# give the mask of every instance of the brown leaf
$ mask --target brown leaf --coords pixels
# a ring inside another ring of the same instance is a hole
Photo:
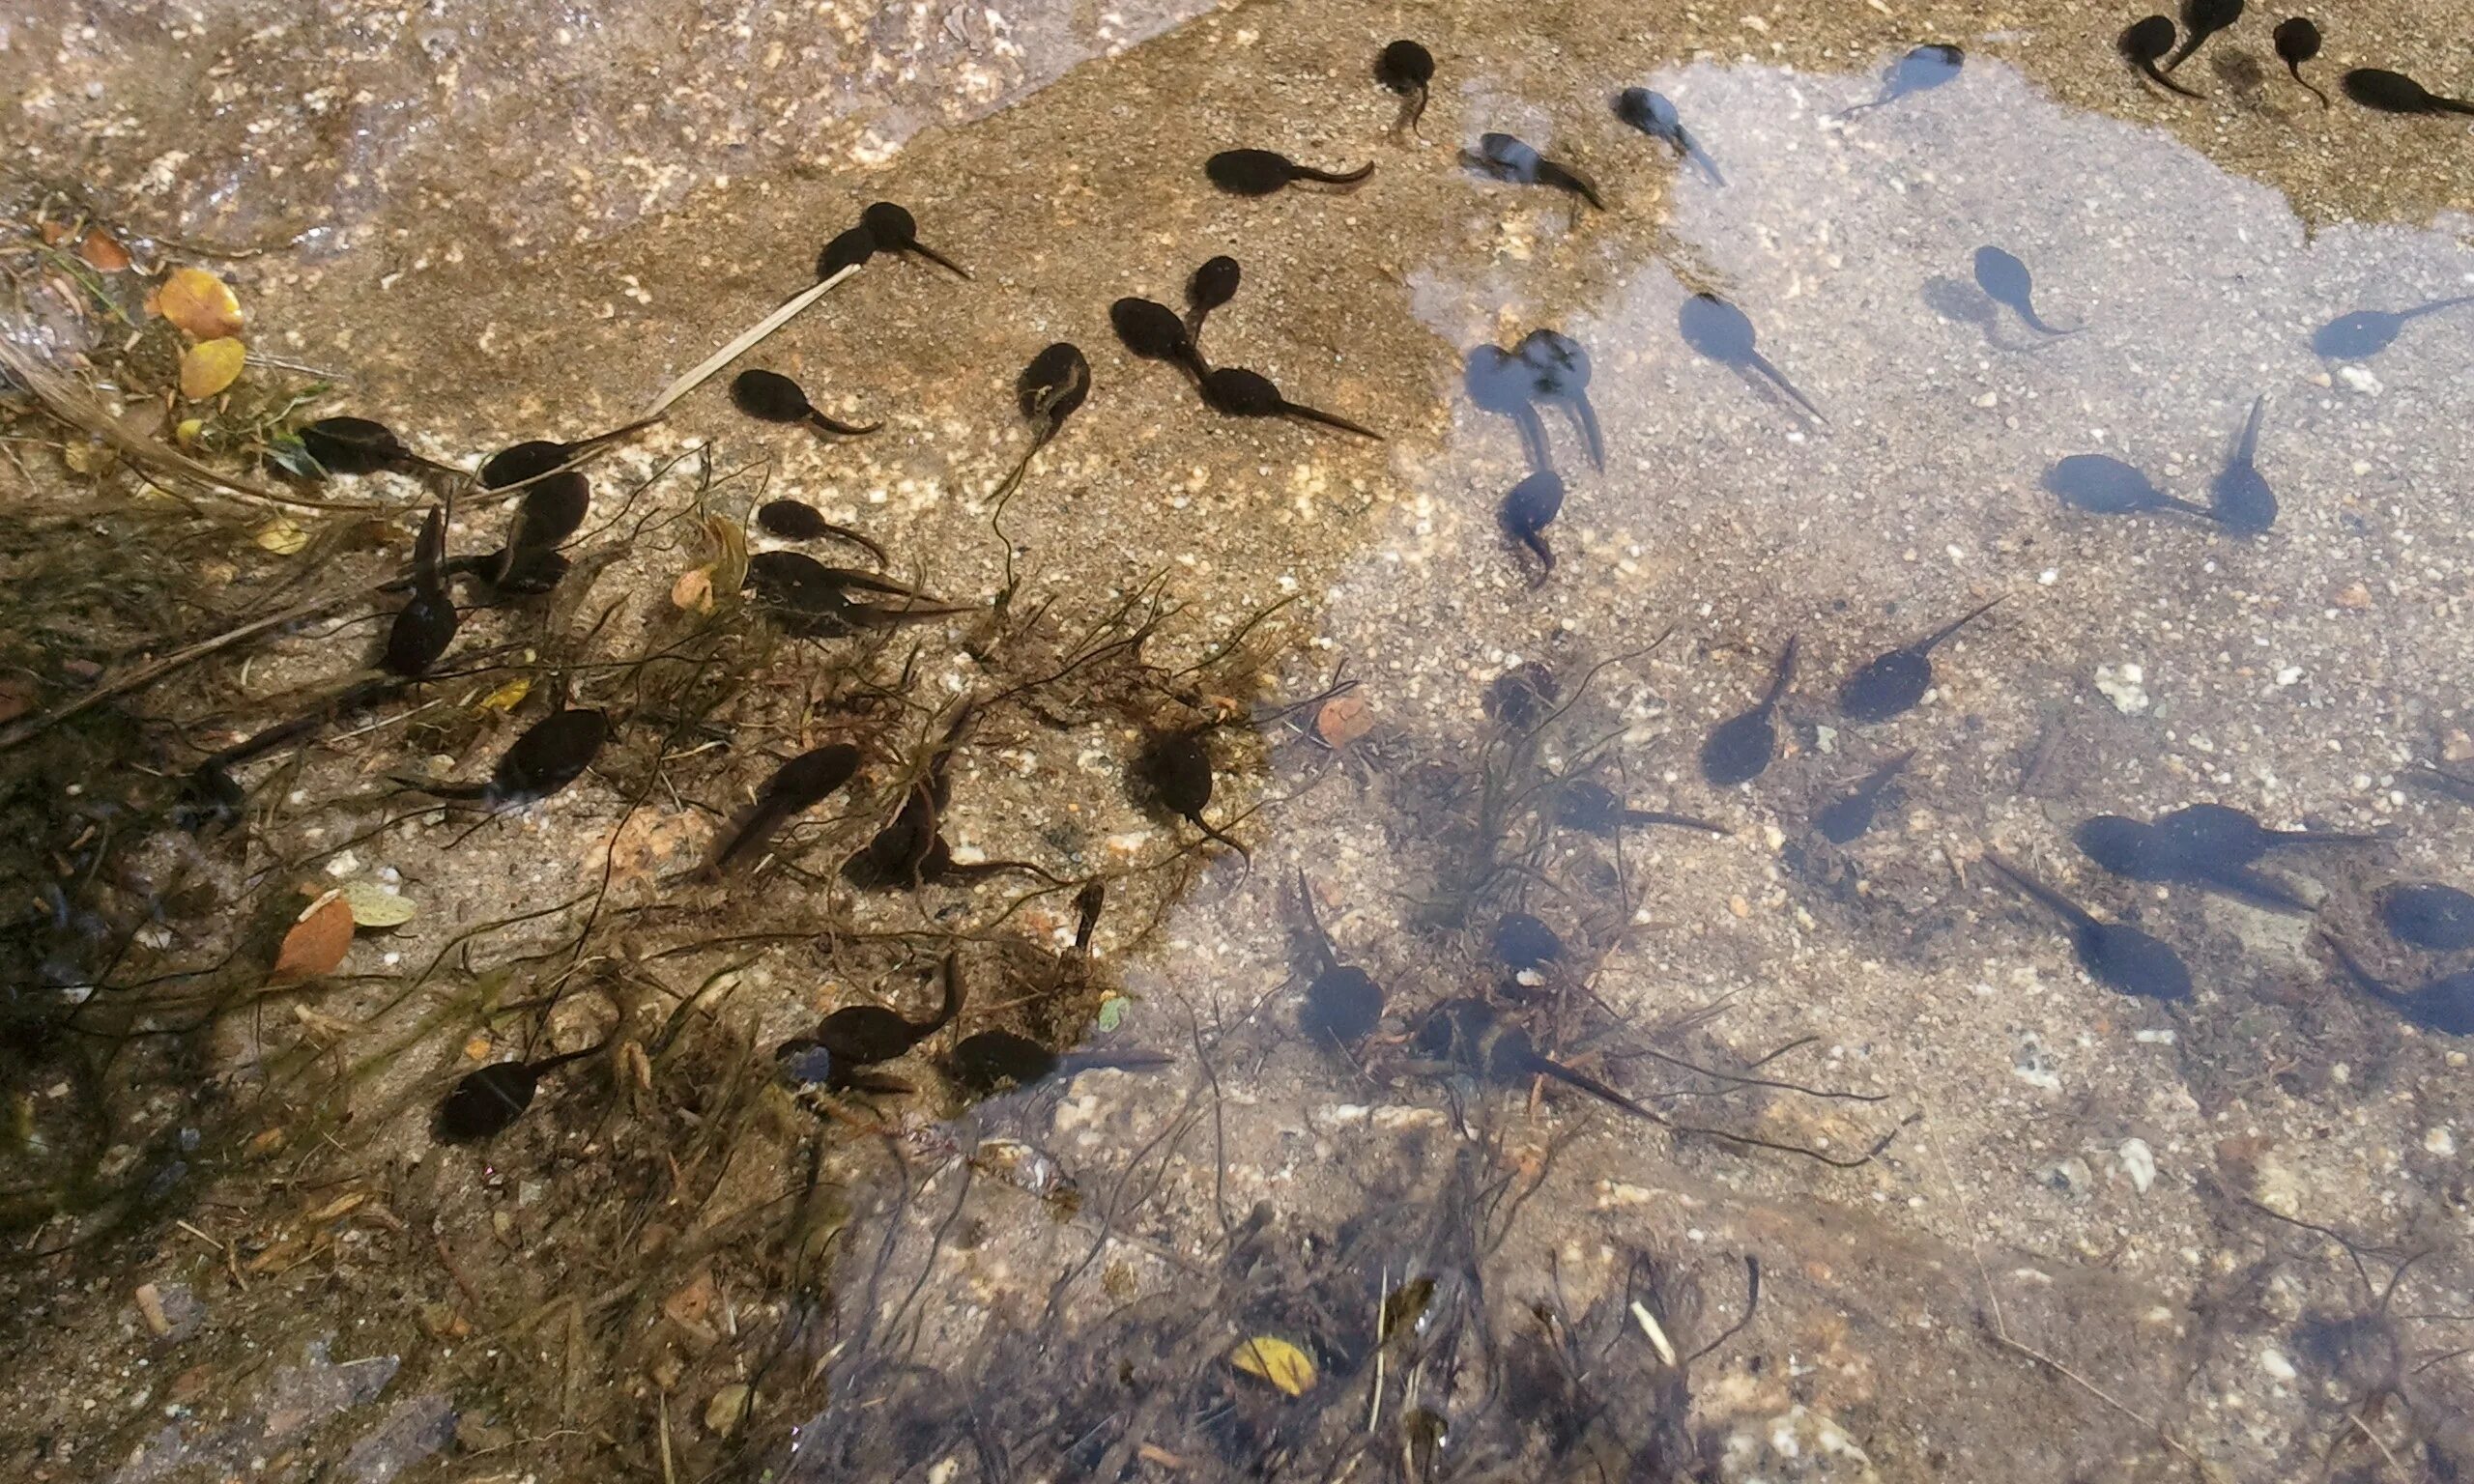
[[[714,607],[712,581],[710,567],[698,567],[683,573],[675,583],[671,594],[671,603],[681,611],[710,614]]]
[[[174,271],[150,300],[149,307],[196,340],[210,340],[238,334],[244,323],[237,297],[221,279],[206,269],[185,268]]]
[[[1315,732],[1326,745],[1336,749],[1342,748],[1367,734],[1373,728],[1373,714],[1369,704],[1352,694],[1336,698],[1321,707],[1315,720]]]
[[[289,983],[318,978],[332,972],[344,959],[353,938],[354,923],[351,905],[339,893],[330,893],[311,905],[288,931],[282,943],[271,976],[273,981]]]
[[[118,272],[130,267],[131,257],[126,248],[101,228],[92,228],[86,234],[79,247],[79,254],[92,268],[103,272]]]

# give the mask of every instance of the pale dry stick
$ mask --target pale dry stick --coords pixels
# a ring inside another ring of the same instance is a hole
[[[2411,1476],[2403,1469],[2388,1445],[2372,1431],[2355,1412],[2347,1411],[2345,1414],[2348,1422],[2378,1450],[2389,1467],[2403,1484],[2411,1484]]]
[[[1934,1154],[1942,1166],[1945,1181],[1966,1228],[1971,1257],[1977,1269],[1994,1321],[1994,1340],[2000,1346],[2031,1359],[2076,1384],[2125,1416],[2141,1425],[2188,1461],[2202,1479],[2223,1477],[2222,1473],[2156,1421],[2147,1417],[2055,1357],[2010,1336],[1998,1293],[1982,1258],[1971,1214],[1953,1173],[1936,1144]]]
[[[645,415],[654,417],[771,334],[835,286],[858,272],[861,265],[849,264],[789,300],[748,330],[665,387],[648,407]]]

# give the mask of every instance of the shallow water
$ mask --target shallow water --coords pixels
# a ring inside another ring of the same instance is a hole
[[[28,1458],[79,1477],[113,1456],[125,1479],[218,1459],[251,1424],[247,1349],[291,1360],[310,1334],[361,1334],[407,1368],[385,1401],[433,1419],[442,1394],[478,1428],[412,1466],[442,1477],[589,1461],[656,1475],[887,1477],[2274,1477],[2333,1449],[2356,1477],[2471,1462],[2462,1356],[2391,1386],[2346,1315],[2389,1316],[2418,1360],[2455,1345],[2469,1310],[2463,1047],[2347,990],[2313,935],[2374,944],[2382,972],[2408,982],[2439,965],[2379,939],[2370,893],[2395,878],[2464,880],[2465,809],[2412,767],[2464,752],[2468,533],[2451,478],[2474,408],[2465,317],[2433,315],[2360,362],[2313,354],[2312,334],[2363,307],[2404,309],[2474,286],[2463,128],[2320,112],[2278,72],[2185,72],[2224,95],[2172,115],[2119,70],[2103,42],[2119,20],[2070,11],[1990,37],[1949,85],[1850,118],[1900,40],[1680,19],[1695,46],[1642,40],[1612,7],[1454,18],[1422,140],[1386,140],[1395,101],[1365,80],[1377,41],[1399,24],[1256,6],[1198,22],[969,128],[914,139],[882,180],[826,193],[761,162],[707,196],[583,192],[535,231],[332,198],[408,236],[400,252],[340,239],[232,274],[294,354],[356,370],[350,405],[443,457],[624,417],[723,336],[799,285],[816,243],[877,193],[918,212],[922,236],[977,273],[963,285],[915,263],[876,264],[767,345],[835,414],[889,421],[857,442],[737,420],[717,387],[606,465],[584,549],[615,556],[579,682],[596,703],[650,706],[636,678],[593,670],[678,637],[673,583],[705,556],[702,510],[734,517],[787,492],[897,549],[898,565],[943,597],[992,595],[1006,579],[987,493],[1024,445],[1007,405],[1015,369],[1052,337],[1083,345],[1091,400],[1007,506],[1021,615],[1051,600],[1067,633],[1165,574],[1156,666],[983,716],[957,754],[947,831],[964,859],[1024,860],[1112,883],[1088,972],[1051,957],[1071,940],[1068,890],[853,897],[830,864],[882,821],[950,699],[985,696],[1056,662],[1038,639],[973,622],[771,656],[712,716],[734,749],[655,715],[639,752],[527,818],[397,831],[312,863],[332,877],[390,870],[420,920],[313,1002],[342,1029],[231,1024],[204,1046],[236,1097],[297,1075],[285,1058],[323,1038],[367,1059],[335,1095],[354,1109],[276,1189],[231,1166],[130,1268],[213,1294],[207,1339],[88,1364],[114,1419],[99,1430],[23,1387]],[[924,1058],[892,1069],[924,1091],[840,1103],[837,1118],[764,1089],[768,1051],[834,1006],[886,997],[915,1014],[942,946],[960,943],[975,987],[959,1030],[1032,1022],[1165,1069],[1093,1071],[956,1112]],[[2316,908],[2312,919],[2109,879],[2071,847],[2086,816],[2217,799],[2276,822],[2391,833],[2374,848],[2311,848],[2264,868]],[[649,1073],[566,1073],[525,1128],[479,1156],[439,1151],[417,1126],[483,1027],[520,1055],[522,1018],[476,1016],[468,999],[495,963],[503,999],[580,985],[551,1034],[578,1045],[637,1023]],[[1567,484],[1547,578],[1498,528],[1497,506],[1528,468],[1512,424],[1470,402],[1467,354],[1552,328],[1579,342],[1607,449],[1592,468],[1573,423],[1543,411]],[[1292,396],[1386,432],[1380,445],[1201,408],[1180,376],[1120,351],[1104,310],[1121,293],[1177,301],[1193,265],[1221,250],[1246,285],[1203,338]],[[1219,730],[1210,816],[1251,863],[1142,810],[1122,785],[1144,728],[1317,692],[1345,667],[1372,724],[1334,748],[1305,732],[1316,714]],[[796,746],[863,741],[865,795],[767,873],[715,889],[684,873],[745,789]],[[2172,514],[2103,517],[2064,508],[2044,471],[2075,453],[2128,461],[2172,496],[2205,498],[2254,399],[2268,399],[2258,462],[2282,503],[2257,539]],[[1515,1087],[1422,1059],[1412,1035],[1431,1006],[1483,992],[1539,1043],[1694,1131],[1654,1127],[1552,1082]],[[1981,865],[1989,846],[2107,917],[2137,922],[2184,956],[2199,985],[2172,1008],[2110,993],[2074,963],[2058,926]],[[384,734],[329,747],[268,798],[252,888],[289,889],[266,865],[372,822],[336,802],[412,755]],[[1387,990],[1389,1019],[1349,1055],[1295,1029],[1312,967],[1300,872],[1340,955]],[[1751,704],[1791,635],[1801,640],[1780,756],[1755,783],[1713,788],[1694,765],[1710,726]],[[1832,698],[1847,674],[1993,598],[1935,655],[1935,690],[1895,721],[1855,725]],[[1378,163],[1353,194],[1211,195],[1208,152],[1236,144],[1331,166]],[[1676,328],[1693,292],[1751,317],[1763,351],[1821,419],[1694,353]],[[1471,175],[1453,158],[1489,129],[1584,168],[1608,210]],[[1712,818],[1721,837],[1641,827],[1599,839],[1552,824],[1555,788],[1595,779],[1637,806]],[[1915,751],[1874,830],[1846,847],[1811,827],[1814,813],[1895,752]],[[1619,86],[1675,98],[1722,188],[1608,112]],[[2034,336],[1971,281],[1977,247],[2025,260],[2038,310],[2073,334]],[[1561,709],[1534,732],[1489,718],[1497,677],[1525,662],[1559,677]],[[488,924],[608,886],[572,951],[576,917],[418,968]],[[295,633],[227,694],[263,697],[331,665],[338,638]],[[1526,911],[1560,934],[1566,955],[1523,983],[1489,953],[1504,914]],[[1299,1347],[1319,1373],[1294,1396],[1231,1363],[1250,1335]],[[819,701],[848,672],[905,673],[912,704],[839,714]],[[167,1440],[152,1371],[202,1364],[220,1376]],[[375,1410],[333,1424],[286,1455],[296,1472],[388,1430]],[[56,1334],[127,1323],[121,1302],[43,1296]],[[227,1289],[214,1241],[308,1250]],[[376,1192],[398,1229],[313,1215],[336,1189]],[[154,718],[230,714],[211,692],[150,699]],[[457,550],[483,550],[503,516],[459,508]],[[538,614],[482,615],[484,639],[535,637]],[[697,461],[625,503],[617,493],[709,440]],[[753,1386],[745,1425],[708,1413],[729,1384]],[[2256,16],[2210,52],[2267,55]],[[285,188],[225,177],[276,221]],[[460,736],[477,777],[508,732]]]

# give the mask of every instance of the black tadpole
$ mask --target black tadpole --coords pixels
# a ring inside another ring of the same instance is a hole
[[[2076,454],[2057,461],[2042,477],[2043,486],[2072,507],[2093,514],[2114,515],[2170,511],[2211,520],[2215,513],[2206,507],[2164,494],[2141,470],[2109,455]]]
[[[2365,309],[2349,312],[2326,323],[2314,333],[2313,352],[2323,357],[2334,359],[2361,359],[2384,350],[2396,340],[2408,323],[2421,317],[2474,302],[2474,295],[2445,298],[2400,311]]]
[[[1556,556],[1544,538],[1544,530],[1560,511],[1567,491],[1562,477],[1550,469],[1532,473],[1521,480],[1506,495],[1499,511],[1499,523],[1508,537],[1530,550],[1542,564],[1538,581],[1542,584],[1556,567]]]
[[[1380,85],[1405,99],[1400,113],[1393,130],[1415,129],[1425,108],[1436,63],[1428,49],[1415,41],[1403,39],[1389,43],[1379,55],[1374,67],[1374,78]]]
[[[1845,845],[1860,838],[1872,828],[1879,804],[1915,756],[1912,749],[1898,753],[1879,765],[1852,789],[1827,805],[1813,816],[1816,829],[1830,842]]]
[[[2246,534],[2260,534],[2272,528],[2280,510],[2275,493],[2257,467],[2256,455],[2266,404],[2264,394],[2257,397],[2226,463],[2210,485],[2211,513],[2226,528]]]
[[[2287,888],[2247,868],[2259,852],[2237,858],[2192,851],[2188,837],[2175,835],[2152,823],[2103,813],[2083,821],[2073,832],[2073,842],[2086,857],[2111,874],[2133,880],[2172,883],[2221,893],[2266,910],[2302,914],[2310,912],[2309,904]]]
[[[1601,470],[1606,466],[1602,432],[1588,392],[1593,367],[1585,349],[1572,337],[1542,327],[1524,336],[1515,349],[1519,361],[1532,372],[1531,397],[1562,406],[1581,436],[1594,467]]]
[[[1613,838],[1625,826],[1663,826],[1681,828],[1722,837],[1734,832],[1727,826],[1691,815],[1630,808],[1613,789],[1594,780],[1580,779],[1565,782],[1556,792],[1555,818],[1560,825],[1600,838]]]
[[[313,420],[295,430],[303,448],[320,467],[331,474],[364,474],[409,466],[460,476],[464,471],[412,453],[391,429],[372,419],[340,415]]]
[[[513,1061],[490,1064],[463,1075],[441,1103],[434,1124],[435,1136],[446,1142],[475,1142],[495,1136],[512,1125],[531,1105],[543,1076],[560,1066],[597,1054],[608,1042],[531,1062]]]
[[[1496,345],[1482,345],[1470,350],[1465,360],[1464,385],[1473,403],[1480,409],[1511,419],[1520,435],[1526,459],[1535,471],[1551,469],[1551,459],[1543,424],[1533,402],[1537,369]]]
[[[1577,195],[1595,209],[1603,210],[1605,206],[1594,182],[1580,172],[1545,157],[1516,136],[1496,131],[1482,134],[1477,150],[1463,153],[1463,160],[1469,167],[1492,178],[1517,184],[1544,186]]]
[[[1285,399],[1273,382],[1260,374],[1241,367],[1219,367],[1204,374],[1199,385],[1204,403],[1223,414],[1245,417],[1285,416],[1291,419],[1312,423],[1380,442],[1382,435],[1349,419]]]
[[[1998,596],[1910,644],[1878,655],[1852,674],[1840,689],[1839,703],[1842,714],[1858,723],[1876,723],[1892,719],[1916,705],[1933,685],[1932,650],[2002,600]]]
[[[2431,980],[2412,991],[2400,990],[2377,978],[2334,937],[2323,935],[2322,939],[2357,988],[2396,1010],[2409,1024],[2454,1036],[2474,1036],[2474,969],[2462,969]]]
[[[1259,149],[1234,149],[1213,155],[1205,163],[1206,177],[1219,188],[1230,194],[1251,197],[1267,196],[1296,183],[1313,183],[1351,188],[1365,182],[1375,171],[1372,162],[1350,171],[1330,172],[1302,165],[1276,152]]]
[[[787,632],[802,638],[828,638],[973,611],[971,606],[941,603],[906,585],[864,572],[827,566],[803,553],[775,549],[750,556],[743,587],[754,591],[768,615]],[[858,600],[857,592],[899,598],[899,603],[877,604]]]
[[[1529,1033],[1504,1019],[1483,1000],[1464,998],[1446,1001],[1433,1009],[1419,1027],[1413,1048],[1427,1060],[1461,1067],[1489,1080],[1509,1084],[1539,1076],[1558,1081],[1626,1111],[1654,1122],[1665,1122],[1655,1113],[1604,1083],[1538,1053]]]
[[[955,1044],[941,1062],[947,1075],[962,1091],[983,1098],[1010,1088],[1025,1089],[1057,1075],[1095,1070],[1138,1070],[1169,1066],[1170,1059],[1158,1053],[1099,1051],[1060,1053],[1032,1039],[1014,1032],[999,1029],[978,1032]]]
[[[751,369],[740,372],[732,383],[731,399],[739,412],[759,420],[778,424],[804,424],[822,434],[847,437],[864,436],[880,430],[882,423],[853,424],[837,420],[814,407],[801,387],[789,377],[769,370]]]
[[[782,764],[759,788],[754,804],[713,858],[712,869],[717,874],[760,848],[789,821],[843,786],[855,774],[860,758],[858,748],[846,744],[830,744],[800,755]]]
[[[861,222],[874,250],[915,255],[945,269],[960,278],[969,280],[972,276],[967,270],[919,241],[914,217],[907,210],[894,203],[879,201],[863,210]]]
[[[2474,102],[2435,95],[2410,77],[2395,71],[2378,69],[2357,69],[2345,73],[2340,83],[2346,96],[2357,104],[2372,110],[2402,115],[2474,114]]]
[[[2272,33],[2276,53],[2286,64],[2294,80],[2313,94],[2324,108],[2331,106],[2329,99],[2317,86],[2302,76],[2300,69],[2304,63],[2314,60],[2321,51],[2322,40],[2318,27],[2307,17],[2295,16],[2281,22]]]
[[[814,507],[796,499],[781,498],[766,502],[755,511],[755,522],[761,529],[781,539],[795,540],[838,539],[862,548],[881,566],[890,559],[881,545],[858,530],[829,521]]]
[[[2164,14],[2151,14],[2133,23],[2122,31],[2116,39],[2116,49],[2128,65],[2149,81],[2169,91],[2191,99],[2200,99],[2203,96],[2172,80],[2159,68],[2158,63],[2172,50],[2175,38],[2174,22]]]
[[[1081,350],[1069,342],[1056,342],[1041,350],[1018,376],[1016,385],[1017,408],[1032,427],[1032,442],[990,499],[999,513],[1024,477],[1034,457],[1060,432],[1067,418],[1085,402],[1091,385],[1090,367]]]
[[[1549,667],[1531,660],[1507,669],[1490,683],[1482,700],[1482,709],[1490,720],[1516,731],[1527,731],[1542,722],[1561,695],[1561,685]]]
[[[1725,187],[1726,182],[1716,163],[1682,123],[1676,104],[1664,95],[1646,88],[1633,87],[1623,90],[1614,100],[1613,112],[1620,121],[1649,136],[1667,144],[1679,157],[1686,160],[1703,173],[1713,186]]]
[[[2013,310],[2029,328],[2047,336],[2060,337],[2078,333],[2080,328],[2064,329],[2051,326],[2039,317],[2032,304],[2032,275],[2024,261],[1999,246],[1987,245],[1977,248],[1973,260],[1974,280],[1990,299]]]
[[[1784,377],[1778,369],[1758,352],[1753,324],[1740,308],[1706,291],[1684,299],[1679,310],[1679,331],[1694,352],[1729,366],[1757,388],[1774,389],[1818,422],[1827,423],[1827,417]]]
[[[559,472],[586,454],[639,432],[662,420],[659,415],[644,417],[587,439],[564,442],[545,440],[525,441],[504,448],[484,461],[478,471],[478,480],[484,489],[505,489],[560,476]]]
[[[431,508],[416,540],[410,597],[390,622],[381,662],[387,672],[409,679],[424,675],[449,647],[460,621],[445,578],[446,512],[443,506]]]
[[[2181,46],[2164,63],[2163,71],[2171,72],[2197,51],[2211,37],[2234,24],[2243,13],[2245,0],[2183,0],[2182,14],[2186,37]]]
[[[2139,928],[2101,920],[1988,849],[1983,860],[2017,888],[2062,920],[2070,928],[2076,956],[2091,978],[2121,994],[2166,1002],[2189,1000],[2193,986],[2187,968],[2171,946]]]
[[[1110,323],[1124,347],[1138,358],[1175,363],[1198,382],[1210,372],[1185,324],[1169,306],[1142,298],[1130,296],[1116,300],[1109,308]]]
[[[939,966],[943,991],[938,1011],[927,1020],[912,1021],[887,1007],[876,1005],[849,1006],[827,1014],[807,1039],[829,1054],[836,1078],[851,1070],[898,1058],[953,1021],[963,1008],[964,992],[957,956],[948,953]]]
[[[1908,51],[1886,71],[1876,99],[1842,111],[1834,116],[1842,121],[1911,96],[1944,85],[1959,75],[1964,64],[1964,52],[1959,46],[1943,43],[1923,43]]]
[[[1183,323],[1189,337],[1197,344],[1204,324],[1210,313],[1231,301],[1239,290],[1242,279],[1242,267],[1235,258],[1219,254],[1199,265],[1189,280],[1187,291],[1188,311]]]
[[[1718,725],[1709,734],[1700,753],[1701,771],[1708,782],[1720,786],[1731,786],[1751,781],[1768,768],[1777,747],[1773,715],[1794,677],[1800,638],[1791,635],[1776,660],[1768,689],[1753,707]]]
[[[584,774],[608,737],[608,718],[598,710],[571,708],[554,711],[522,733],[501,757],[486,784],[455,784],[398,777],[403,785],[444,800],[471,801],[492,810],[523,806],[554,796]]]
[[[1384,993],[1366,970],[1340,961],[1316,914],[1311,886],[1301,868],[1296,882],[1300,905],[1307,921],[1313,969],[1298,1013],[1300,1031],[1320,1044],[1345,1049],[1365,1040],[1379,1026],[1384,1007]]]
[[[1135,758],[1131,771],[1135,783],[1166,810],[1194,825],[1209,839],[1237,851],[1241,858],[1251,859],[1244,847],[1206,821],[1201,813],[1211,801],[1215,779],[1202,728],[1161,733],[1148,741]]]
[[[2269,829],[2252,814],[2232,806],[2209,803],[2184,806],[2158,816],[2154,826],[2172,848],[2209,872],[2250,865],[2274,849],[2297,845],[2376,843],[2386,837],[2370,833]]]

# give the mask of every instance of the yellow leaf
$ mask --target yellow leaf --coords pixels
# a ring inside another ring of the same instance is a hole
[[[1285,1340],[1266,1335],[1244,1340],[1230,1353],[1230,1363],[1238,1371],[1263,1379],[1288,1396],[1300,1396],[1312,1387],[1318,1376],[1313,1361],[1303,1350]]]
[[[403,897],[387,891],[374,882],[358,879],[341,888],[342,899],[349,904],[356,927],[364,928],[393,928],[412,921],[417,914],[416,904]]]
[[[203,419],[192,417],[182,420],[175,428],[175,440],[184,446],[193,446],[202,433],[205,424]]]
[[[279,517],[262,528],[253,539],[261,548],[278,555],[288,556],[298,554],[309,543],[307,533],[289,520]]]
[[[183,356],[179,370],[180,388],[183,396],[191,401],[205,400],[222,392],[237,381],[245,365],[246,354],[244,343],[235,338],[226,337],[203,341],[190,347]]]
[[[477,702],[479,709],[509,712],[524,699],[530,691],[531,679],[520,675]]]
[[[234,292],[215,273],[198,268],[183,268],[174,271],[154,295],[150,307],[196,340],[211,340],[237,334],[243,326],[243,315]]]

